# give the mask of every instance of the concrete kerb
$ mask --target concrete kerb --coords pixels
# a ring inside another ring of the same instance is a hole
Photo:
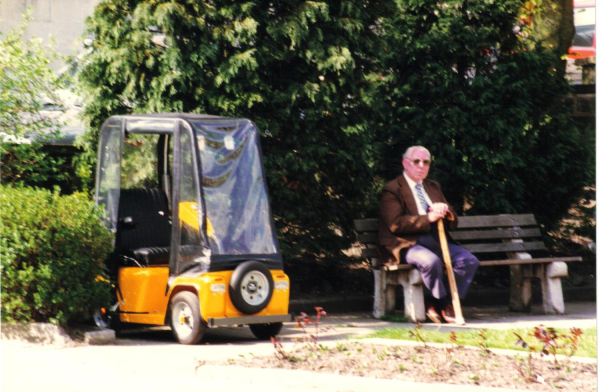
[[[1,335],[3,340],[14,340],[36,345],[68,347],[82,344],[91,345],[107,345],[114,344],[116,340],[116,336],[114,331],[109,329],[101,329],[93,327],[77,327],[67,332],[62,327],[49,323],[38,323],[18,324],[2,323],[1,328]]]

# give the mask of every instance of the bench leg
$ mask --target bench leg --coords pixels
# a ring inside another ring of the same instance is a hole
[[[399,283],[403,286],[404,306],[404,312],[406,317],[413,323],[421,322],[425,321],[425,310],[423,288],[423,283],[421,275],[419,271],[415,269],[399,275]]]
[[[509,310],[517,312],[530,312],[531,308],[532,289],[531,285],[532,271],[532,265],[514,265],[510,267],[510,295]]]
[[[386,310],[386,288],[387,284],[386,273],[383,269],[373,270],[374,278],[374,297],[373,314],[375,318],[379,318],[385,314]]]
[[[390,284],[389,281],[386,285],[386,290],[385,295],[386,299],[385,308],[386,314],[390,314],[395,310],[396,306],[396,285],[394,284]]]
[[[543,305],[544,311],[547,313],[551,313],[564,314],[565,309],[562,289],[561,278],[564,277],[568,277],[568,270],[566,262],[553,262],[548,264],[543,265],[538,268],[538,277],[540,278],[542,291]]]

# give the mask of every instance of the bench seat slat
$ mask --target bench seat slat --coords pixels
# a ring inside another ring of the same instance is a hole
[[[408,270],[415,268],[417,268],[416,267],[410,264],[398,264],[400,265],[395,265],[383,266],[382,268],[386,271]]]
[[[545,244],[541,241],[534,241],[530,242],[513,243],[511,242],[503,243],[494,243],[472,244],[460,244],[461,247],[472,253],[486,253],[509,252],[518,252],[537,251],[546,250]]]
[[[521,265],[534,264],[547,263],[559,261],[566,262],[581,262],[583,258],[579,257],[551,257],[547,258],[521,259],[494,260],[484,261],[480,261],[480,266],[491,266],[514,265]]]
[[[547,249],[542,241],[532,241],[534,242],[510,243],[493,243],[471,244],[460,244],[460,246],[472,253],[476,254],[481,253],[519,252],[538,251],[544,251]],[[365,249],[362,249],[362,256],[368,258],[377,257],[379,256],[379,252],[378,248],[369,248]]]
[[[376,232],[370,232],[368,233],[362,233],[358,235],[358,239],[360,243],[365,244],[378,244],[378,233]]]
[[[376,248],[369,248],[365,249],[362,249],[362,257],[369,258],[375,258],[379,257],[379,250]]]
[[[542,264],[554,262],[558,261],[567,262],[581,262],[583,258],[579,257],[557,257],[553,258],[547,258],[525,259],[517,259],[497,260],[481,261],[479,266],[501,266],[537,264]],[[395,265],[383,266],[382,268],[387,271],[405,270],[409,270],[416,267],[409,264],[401,264],[399,265]]]

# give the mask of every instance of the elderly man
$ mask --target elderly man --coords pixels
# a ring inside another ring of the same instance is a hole
[[[449,323],[455,323],[455,316],[450,297],[447,278],[444,274],[444,263],[437,230],[437,221],[443,219],[449,229],[456,228],[458,221],[457,215],[448,204],[437,182],[426,179],[431,165],[431,156],[428,150],[420,145],[408,148],[403,157],[404,173],[383,187],[380,202],[381,220],[379,232],[379,239],[381,262],[386,265],[404,263],[408,263],[417,267],[421,273],[426,289],[426,316],[436,323],[441,323],[442,318]],[[479,260],[469,252],[455,244],[449,244],[449,249],[460,298],[464,298],[479,264]]]

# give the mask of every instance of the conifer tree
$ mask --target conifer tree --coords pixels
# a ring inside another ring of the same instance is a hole
[[[86,102],[85,112],[93,130],[84,142],[93,157],[99,125],[110,115],[128,113],[169,112],[189,112],[252,118],[262,132],[263,152],[272,206],[284,253],[289,256],[302,254],[316,256],[337,254],[350,245],[352,219],[358,216],[368,198],[373,178],[368,127],[370,94],[376,81],[377,63],[382,44],[379,28],[381,19],[394,8],[394,1],[306,1],[298,0],[264,1],[215,0],[211,1],[108,0],[101,3],[88,21],[88,34],[94,38],[93,50],[86,60],[80,78]]]

